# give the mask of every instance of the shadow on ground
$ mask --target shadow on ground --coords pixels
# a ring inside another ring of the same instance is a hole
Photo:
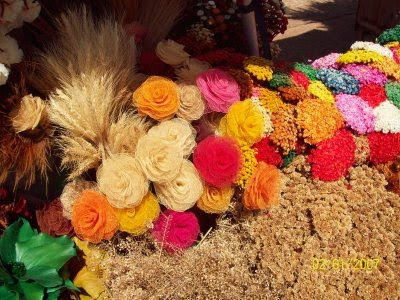
[[[356,39],[355,25],[357,2],[356,0],[299,0],[288,0],[284,2],[287,6],[287,15],[289,19],[289,24],[288,29],[285,34],[277,37],[276,40],[282,50],[278,58],[289,61],[304,61],[317,58],[332,52],[342,52],[348,49]]]

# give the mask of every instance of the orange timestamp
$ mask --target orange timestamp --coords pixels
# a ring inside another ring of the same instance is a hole
[[[373,270],[377,269],[380,262],[380,258],[336,258],[332,259],[316,258],[312,258],[312,269],[315,270]]]

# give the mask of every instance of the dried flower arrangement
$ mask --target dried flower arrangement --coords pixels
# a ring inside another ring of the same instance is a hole
[[[11,163],[0,161],[0,183],[14,170],[16,185],[24,176],[28,176],[28,185],[34,182],[36,168],[46,177],[47,155],[52,141],[57,147],[68,182],[59,198],[35,210],[34,218],[42,231],[52,235],[75,235],[75,245],[84,252],[84,264],[74,276],[74,284],[62,285],[71,289],[82,288],[81,297],[167,297],[179,287],[170,282],[171,273],[203,278],[210,286],[200,288],[197,284],[181,289],[178,297],[200,297],[214,287],[208,294],[218,293],[238,297],[255,295],[261,289],[254,283],[267,282],[273,297],[298,297],[315,277],[311,276],[305,260],[316,255],[339,254],[336,250],[328,251],[325,244],[337,239],[350,242],[354,254],[363,253],[364,246],[359,238],[362,229],[352,230],[351,224],[366,226],[360,215],[366,213],[357,191],[378,206],[388,199],[394,215],[399,213],[398,197],[385,190],[383,176],[366,165],[374,165],[386,175],[394,192],[398,191],[393,168],[400,154],[399,89],[400,67],[389,45],[355,43],[349,52],[342,54],[335,53],[315,61],[312,65],[296,64],[287,71],[260,57],[247,57],[233,49],[217,49],[210,46],[210,52],[200,54],[159,32],[146,39],[154,24],[145,28],[110,17],[99,18],[85,6],[64,11],[57,19],[58,37],[36,56],[36,90],[46,96],[45,101],[20,90],[1,107],[1,146],[10,148],[0,154],[12,157]],[[11,137],[37,147],[28,158],[11,154]],[[236,276],[218,286],[217,276],[237,271],[244,276],[242,283]],[[159,271],[167,286],[156,290],[150,276]],[[331,295],[361,295],[367,291],[349,287]],[[397,245],[390,226],[384,228],[386,245]],[[392,272],[399,272],[391,259],[394,252],[387,247],[385,261]],[[210,268],[206,275],[198,276],[205,266],[217,261],[222,271]],[[198,263],[194,256],[207,253],[207,260]],[[375,227],[379,227],[376,215],[367,214]],[[273,232],[279,232],[286,244],[280,244]],[[148,268],[149,274],[136,273],[142,267]],[[263,251],[279,251],[268,258]],[[171,19],[181,7],[177,1]],[[227,291],[227,284],[235,284],[235,290]],[[116,1],[117,5],[130,6],[126,1]],[[125,288],[133,279],[137,280],[132,288]]]

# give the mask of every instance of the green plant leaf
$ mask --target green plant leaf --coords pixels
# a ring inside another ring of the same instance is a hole
[[[7,270],[1,261],[0,259],[0,284],[1,282],[3,283],[10,284],[14,283],[14,280],[8,272]]]
[[[55,238],[45,234],[41,233],[26,241],[22,242],[17,242],[15,249],[16,249],[16,260],[24,263],[27,270],[37,266],[47,267],[56,269],[58,271],[70,258],[76,255],[76,251],[74,247],[74,243],[66,236]]]
[[[16,261],[16,252],[15,248],[16,242],[21,241],[19,242],[25,241],[29,239],[34,236],[35,232],[31,227],[28,221],[22,218],[7,227],[0,239],[0,257],[4,263],[10,263]]]
[[[0,299],[5,300],[18,300],[19,298],[19,293],[16,291],[14,291],[10,290],[8,286],[4,285],[0,287]]]
[[[15,247],[16,241],[17,243],[19,231],[23,223],[22,219],[20,219],[7,227],[0,239],[0,252],[1,260],[5,263],[7,263],[14,262],[16,257]]]
[[[36,266],[29,269],[25,275],[23,279],[33,280],[37,283],[47,288],[59,286],[59,285],[63,284],[63,280],[59,275],[56,269],[47,267],[40,266]]]
[[[61,293],[61,291],[59,290],[53,292],[49,292],[47,296],[47,300],[57,300]]]
[[[36,283],[30,283],[21,281],[20,280],[19,285],[23,292],[26,299],[27,300],[42,300],[44,297],[44,288],[38,284]]]

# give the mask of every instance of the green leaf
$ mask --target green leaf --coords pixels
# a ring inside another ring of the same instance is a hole
[[[74,243],[66,236],[55,238],[45,234],[41,233],[24,242],[17,242],[16,247],[16,260],[25,264],[27,270],[37,266],[52,268],[56,269],[58,271],[70,258],[76,255],[76,251],[74,247]]]
[[[34,283],[30,283],[21,281],[20,280],[19,285],[23,292],[26,299],[27,300],[42,300],[44,297],[44,288],[38,284]]]
[[[4,285],[0,287],[0,299],[5,300],[18,300],[19,298],[19,293],[16,291],[14,291],[10,290],[8,286]]]
[[[10,263],[16,261],[16,253],[15,246],[17,241],[25,241],[31,238],[36,233],[32,229],[28,221],[22,218],[7,227],[0,239],[0,257],[4,263]]]
[[[1,261],[0,262],[0,282],[10,284],[14,283],[14,280],[8,272],[7,270]]]
[[[80,292],[80,289],[75,286],[71,280],[65,280],[65,286],[69,289],[79,292]]]
[[[36,266],[29,269],[25,275],[23,279],[28,279],[33,280],[37,283],[45,287],[55,287],[60,285],[63,284],[63,280],[59,275],[56,269],[47,267],[40,266]]]
[[[59,290],[56,291],[48,293],[47,298],[47,300],[57,300],[61,293],[61,291]]]
[[[22,219],[22,225],[20,228],[18,238],[18,242],[23,242],[28,240],[34,236],[37,235],[37,231],[32,229],[32,228],[29,223],[26,219]]]
[[[0,239],[0,252],[1,260],[5,263],[7,263],[14,262],[16,257],[15,247],[16,241],[17,243],[19,231],[23,223],[22,219],[20,219],[7,227]]]

